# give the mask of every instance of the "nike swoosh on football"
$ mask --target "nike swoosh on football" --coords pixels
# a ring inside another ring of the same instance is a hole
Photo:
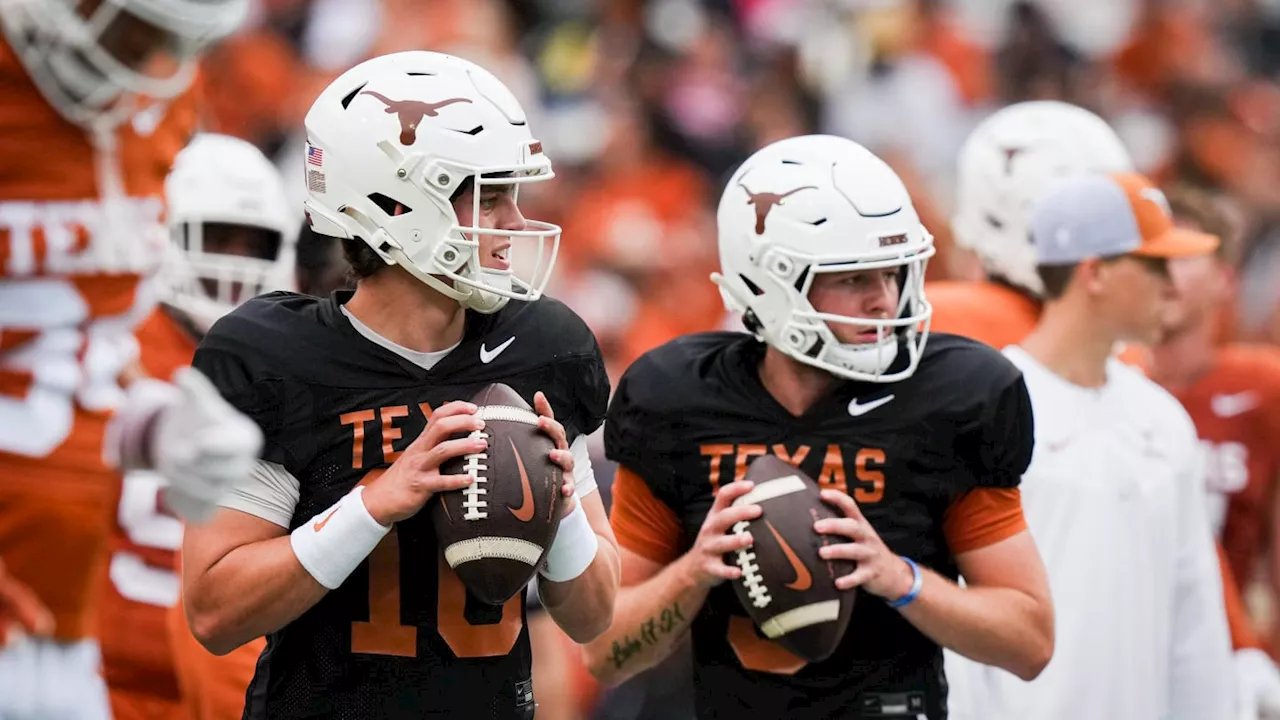
[[[892,394],[880,398],[860,405],[857,398],[852,399],[848,406],[848,413],[852,416],[860,416],[867,413],[892,401],[896,397]]]
[[[783,552],[796,574],[796,579],[792,582],[786,584],[787,587],[798,592],[804,592],[812,586],[812,577],[810,572],[794,551],[767,519],[765,523],[779,544]]]
[[[487,348],[483,342],[479,352],[481,362],[487,364],[491,362],[514,342],[515,337],[513,336],[490,351]]]
[[[1214,414],[1224,418],[1233,417],[1244,413],[1259,405],[1259,401],[1255,393],[1250,390],[1233,394],[1221,394],[1213,396],[1211,400],[1211,408]]]
[[[530,482],[520,454],[510,437],[509,442],[515,457],[522,485],[522,501],[519,508],[507,507],[513,516],[522,523],[527,523],[532,519],[534,512],[533,494]]]
[[[313,524],[313,531],[318,532],[322,530],[323,528],[335,514],[339,511],[341,506],[339,506],[332,511],[324,518],[318,521]]]

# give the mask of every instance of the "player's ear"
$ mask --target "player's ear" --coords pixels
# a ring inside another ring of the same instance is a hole
[[[1077,263],[1068,282],[1068,286],[1075,285],[1082,287],[1091,295],[1103,294],[1106,290],[1113,263],[1097,257],[1089,257]]]

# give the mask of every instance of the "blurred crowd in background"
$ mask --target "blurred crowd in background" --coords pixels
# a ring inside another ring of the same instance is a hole
[[[929,270],[931,279],[973,277],[978,265],[949,240],[956,154],[968,131],[990,112],[1011,102],[1055,98],[1088,107],[1112,122],[1142,170],[1162,185],[1192,185],[1224,193],[1244,243],[1234,334],[1241,339],[1280,343],[1280,98],[1280,0],[527,0],[261,0],[247,28],[211,52],[204,64],[207,129],[250,139],[276,161],[291,183],[302,224],[303,115],[320,90],[342,71],[365,58],[398,50],[431,49],[466,57],[495,72],[519,97],[556,168],[557,180],[521,191],[524,215],[563,224],[564,235],[551,293],[573,306],[597,332],[614,380],[639,354],[680,334],[733,325],[708,274],[716,268],[715,205],[728,173],[751,151],[786,136],[822,131],[853,138],[888,160],[907,183],[940,249]],[[345,281],[337,243],[304,232],[299,249],[306,291],[320,294]],[[645,703],[634,694],[679,693],[679,662],[669,678],[618,689],[608,703],[573,702],[608,717],[637,717]],[[612,474],[601,458],[601,481]]]
[[[725,322],[717,291],[706,279],[716,262],[713,212],[725,177],[749,152],[794,133],[827,132],[851,137],[888,159],[906,180],[941,250],[930,267],[931,278],[968,277],[975,264],[951,245],[948,228],[957,150],[970,129],[993,109],[1025,99],[1061,99],[1092,109],[1113,123],[1143,171],[1165,186],[1181,181],[1228,193],[1246,240],[1237,332],[1244,338],[1280,341],[1280,189],[1280,87],[1274,82],[1280,59],[1280,1],[1258,0],[612,0],[262,0],[245,30],[213,51],[204,64],[209,129],[249,139],[278,161],[287,178],[302,178],[302,116],[319,91],[343,70],[370,56],[407,49],[432,49],[464,56],[494,71],[518,94],[556,167],[557,179],[521,197],[527,216],[561,223],[566,230],[552,293],[573,305],[598,333],[615,377],[638,354],[681,333],[713,328]],[[289,185],[301,200],[304,184]]]

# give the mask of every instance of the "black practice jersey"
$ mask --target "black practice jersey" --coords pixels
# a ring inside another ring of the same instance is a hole
[[[890,549],[955,580],[958,572],[943,531],[944,513],[967,491],[976,487],[1015,488],[1033,453],[1033,422],[1030,401],[1019,370],[995,350],[959,336],[931,335],[914,376],[891,384],[845,382],[799,417],[791,416],[761,384],[757,371],[765,346],[746,334],[719,332],[685,336],[647,353],[624,373],[610,406],[604,431],[607,455],[642,477],[654,496],[672,510],[682,526],[684,548],[692,545],[719,486],[743,478],[752,459],[770,452],[796,465],[824,486],[848,492]],[[828,660],[810,665],[760,635],[729,584],[717,586],[692,624],[698,718],[762,717],[807,720],[822,718],[944,718],[946,692],[941,649],[880,599],[862,592],[841,646]],[[905,715],[884,714],[897,706],[911,708]]]
[[[372,471],[389,466],[422,430],[432,409],[452,400],[468,399],[490,382],[506,382],[532,404],[535,391],[544,391],[571,440],[600,426],[608,399],[609,384],[596,339],[578,316],[558,301],[513,302],[493,316],[468,312],[463,341],[430,371],[359,335],[339,308],[352,294],[341,290],[327,299],[278,292],[250,301],[216,323],[198,349],[193,365],[211,377],[226,398],[263,428],[265,439],[264,459],[281,465],[300,481],[300,497],[290,525],[290,531],[333,504]],[[449,718],[484,719],[533,717],[529,646],[523,592],[501,607],[484,605],[469,594],[442,558],[427,511],[400,523],[342,585],[289,625],[270,635],[248,692],[244,718]]]

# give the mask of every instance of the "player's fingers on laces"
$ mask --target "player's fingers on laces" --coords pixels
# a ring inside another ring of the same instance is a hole
[[[754,483],[744,480],[733,482],[720,488],[716,495],[711,508],[709,512],[713,513],[728,507],[739,497],[751,491],[754,487]]]
[[[842,513],[848,517],[861,520],[863,516],[855,501],[846,493],[834,490],[825,489],[821,491],[821,499],[826,502],[838,508]]]
[[[726,508],[708,517],[707,531],[711,534],[716,535],[725,534],[731,527],[739,522],[752,520],[760,516],[762,511],[759,505],[750,504]]]
[[[418,438],[421,442],[420,449],[428,450],[459,434],[467,434],[483,429],[484,421],[473,414],[453,414],[432,421]]]
[[[488,443],[482,438],[462,437],[438,443],[427,452],[421,467],[426,470],[438,469],[441,465],[450,459],[463,456],[469,454],[483,451]]]
[[[725,563],[720,555],[713,557],[708,557],[703,566],[703,571],[710,576],[726,580],[734,580],[741,577],[742,572],[739,567]]]
[[[705,552],[711,555],[720,556],[752,546],[753,538],[749,533],[733,533],[708,540],[705,546]]]
[[[433,434],[433,428],[452,417],[462,417],[477,420],[474,416],[478,409],[476,405],[470,402],[458,400],[445,403],[433,411],[428,419],[426,428],[414,442],[420,441],[427,443],[431,437],[441,437]]]
[[[461,489],[470,486],[474,479],[469,475],[440,475],[430,476],[430,480],[426,481],[430,486],[429,490],[434,493],[443,492]]]
[[[576,489],[576,485],[571,473],[567,473],[561,487],[562,495],[566,497],[572,497]]]

